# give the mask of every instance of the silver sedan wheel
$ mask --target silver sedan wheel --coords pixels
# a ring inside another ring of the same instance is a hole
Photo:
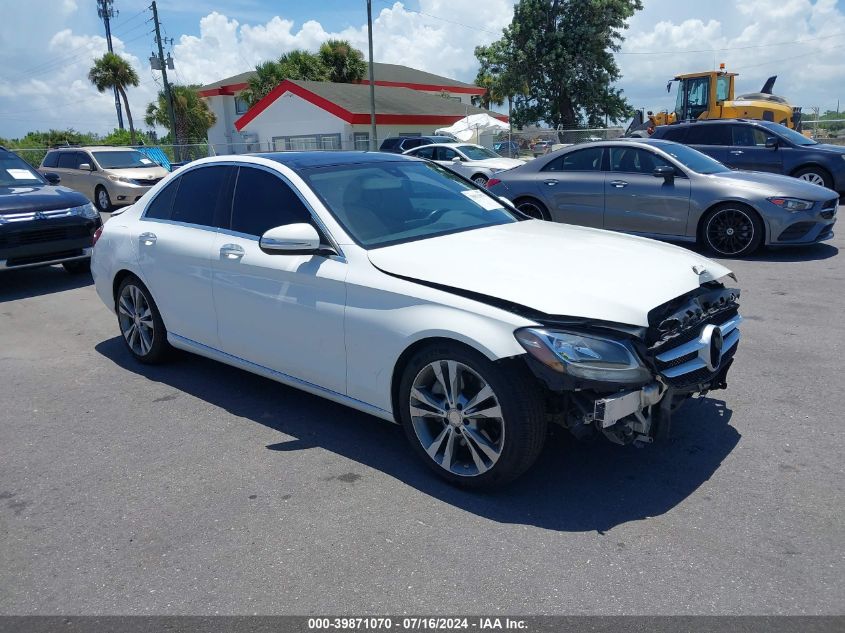
[[[453,360],[437,360],[423,367],[414,380],[410,393],[410,416],[415,433],[423,448],[440,467],[455,475],[470,477],[481,475],[491,469],[501,456],[505,438],[505,428],[500,404],[490,385],[476,372],[468,366]]]
[[[824,178],[818,173],[812,172],[807,172],[800,175],[799,179],[809,182],[816,185],[825,186]]]
[[[482,187],[485,187],[488,180],[486,177],[480,175],[473,178],[473,182],[478,185]]]
[[[121,332],[132,351],[139,356],[146,356],[152,347],[155,334],[155,327],[151,310],[145,294],[138,287],[132,284],[128,284],[123,289],[118,301],[118,313]]]

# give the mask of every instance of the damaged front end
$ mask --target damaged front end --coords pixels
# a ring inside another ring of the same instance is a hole
[[[548,390],[548,408],[552,421],[568,429],[578,438],[600,434],[616,444],[648,443],[668,435],[672,413],[688,398],[727,386],[726,377],[738,346],[741,317],[738,312],[739,290],[712,282],[649,311],[647,328],[602,322],[563,318],[543,319],[541,328],[527,328],[516,332],[516,337],[527,351],[526,363]]]

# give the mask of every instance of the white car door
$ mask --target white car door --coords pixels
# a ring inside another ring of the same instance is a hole
[[[270,228],[293,223],[314,223],[311,213],[292,186],[276,172],[257,166],[240,166],[236,179],[229,229],[221,229],[215,239],[213,289],[222,351],[231,355],[338,393],[346,393],[346,357],[344,341],[344,323],[347,265],[341,257],[312,254],[304,255],[270,254],[259,247],[259,237]]]
[[[235,168],[224,165],[208,165],[187,171],[167,185],[146,209],[138,224],[138,249],[140,266],[169,333],[215,348],[219,346],[217,335],[217,324],[212,293],[212,256],[225,195]]]

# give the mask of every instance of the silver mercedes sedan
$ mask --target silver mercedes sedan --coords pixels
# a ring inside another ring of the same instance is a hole
[[[490,191],[513,202],[523,213],[536,218],[618,231],[650,237],[701,243],[718,255],[738,257],[749,255],[763,245],[805,245],[831,239],[836,218],[838,195],[832,190],[782,175],[758,172],[734,171],[699,151],[674,142],[648,139],[620,139],[575,145],[538,158],[522,166],[497,174],[486,183]]]

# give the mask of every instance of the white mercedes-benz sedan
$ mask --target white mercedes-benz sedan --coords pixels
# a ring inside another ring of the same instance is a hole
[[[142,363],[163,361],[171,346],[209,357],[401,424],[416,452],[435,472],[454,483],[472,486],[498,485],[519,476],[534,462],[543,445],[548,423],[560,424],[578,436],[601,435],[618,444],[647,443],[668,433],[670,414],[691,395],[725,387],[739,338],[738,290],[726,285],[731,271],[688,250],[642,238],[530,219],[487,191],[433,163],[397,154],[350,152],[295,152],[202,159],[171,174],[125,211],[112,217],[97,234],[91,266],[99,296],[115,313],[128,352]]]

